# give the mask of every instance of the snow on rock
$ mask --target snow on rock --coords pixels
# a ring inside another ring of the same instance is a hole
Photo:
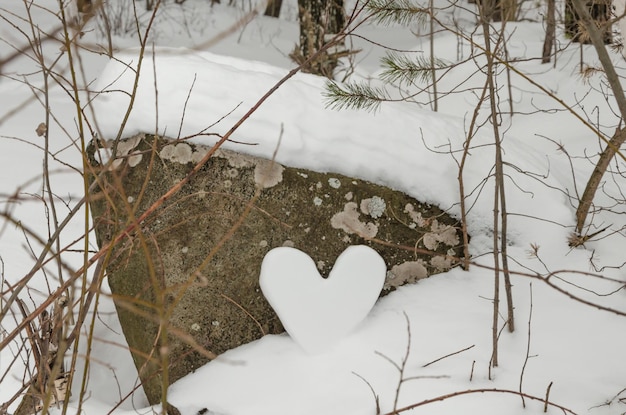
[[[263,260],[260,277],[260,285],[263,293],[276,312],[288,333],[309,354],[318,354],[329,350],[358,325],[369,313],[379,296],[385,280],[386,266],[381,256],[373,249],[364,245],[355,245],[347,248],[338,258],[328,278],[322,278],[318,272],[315,264],[309,255],[295,248],[283,247],[272,249]]]
[[[298,73],[275,92],[235,132],[224,147],[240,152],[271,159],[276,151],[276,161],[284,165],[322,172],[332,172],[360,178],[404,192],[421,201],[437,205],[454,215],[460,215],[458,172],[466,131],[462,119],[431,112],[406,103],[385,103],[377,113],[352,110],[337,111],[326,108],[323,97],[325,78]],[[141,132],[156,133],[175,138],[185,138],[200,144],[211,145],[227,132],[273,87],[287,74],[286,70],[263,63],[184,49],[156,48],[153,55],[151,50],[143,60],[132,111],[121,136],[128,137]],[[507,204],[517,214],[509,224],[510,240],[515,244],[525,239],[538,240],[538,232],[560,246],[567,237],[567,229],[560,228],[545,234],[544,222],[572,223],[572,209],[561,199],[555,202],[551,187],[536,187],[536,177],[542,177],[549,186],[563,187],[550,177],[550,160],[546,154],[526,143],[525,138],[506,135],[503,139],[507,176],[515,184],[507,188]],[[488,250],[492,240],[488,235],[493,224],[493,201],[489,191],[484,192],[485,180],[492,177],[494,160],[493,139],[488,127],[472,137],[469,157],[465,164],[463,178],[470,214],[467,228],[472,235],[487,235],[484,244],[475,238],[476,253]],[[117,137],[129,103],[139,59],[138,49],[118,53],[103,70],[96,89],[103,92],[93,100],[101,136],[108,139]],[[525,217],[538,217],[544,223],[530,227]]]
[[[441,204],[445,208],[454,204],[457,184],[454,175],[446,174],[457,169],[455,161],[447,154],[439,154],[424,148],[424,144],[433,149],[446,144],[442,139],[458,145],[465,135],[461,120],[442,116],[410,106],[387,104],[376,115],[365,111],[336,111],[325,108],[323,97],[324,78],[306,74],[298,74],[279,88],[235,133],[227,148],[270,159],[278,146],[276,160],[281,164],[324,172],[334,172],[364,179],[404,191],[426,202]],[[158,48],[153,56],[147,54],[143,61],[136,99],[129,119],[121,136],[126,137],[142,132],[157,133],[175,138],[193,136],[192,141],[212,145],[218,138],[215,134],[223,135],[271,88],[288,72],[267,64],[183,49]],[[119,53],[104,69],[96,89],[104,92],[95,99],[94,104],[102,138],[116,138],[130,99],[128,91],[132,91],[139,57],[137,49]]]

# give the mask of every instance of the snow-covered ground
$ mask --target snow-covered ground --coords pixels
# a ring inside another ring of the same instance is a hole
[[[608,225],[609,229],[583,247],[569,248],[567,241],[575,223],[575,196],[581,194],[602,144],[589,128],[531,83],[539,84],[575,109],[589,124],[610,136],[618,122],[602,74],[579,75],[580,46],[572,44],[558,55],[556,66],[539,64],[543,32],[541,23],[529,21],[507,24],[508,55],[529,79],[514,73],[510,77],[514,116],[501,116],[509,218],[510,267],[527,275],[512,276],[517,331],[499,335],[499,367],[488,369],[492,353],[491,333],[493,286],[493,195],[493,134],[487,123],[475,135],[464,173],[474,265],[467,271],[457,269],[402,288],[378,301],[364,321],[327,353],[308,355],[287,335],[270,336],[228,352],[170,387],[169,399],[184,415],[201,414],[377,414],[377,399],[382,413],[434,399],[409,413],[438,414],[534,414],[543,412],[544,402],[528,397],[523,400],[515,391],[543,400],[549,388],[549,401],[567,409],[549,408],[547,413],[622,414],[626,407],[616,396],[626,387],[626,360],[621,357],[626,345],[626,318],[576,301],[531,275],[555,274],[550,280],[563,290],[593,304],[626,312],[626,300],[620,281],[626,280],[626,229],[623,173],[609,176],[595,202],[608,208],[595,214],[590,232]],[[482,58],[469,60],[472,45],[449,31],[436,34],[435,49],[438,59],[466,62],[447,71],[439,83],[439,113],[432,112],[428,104],[387,102],[375,113],[354,110],[336,111],[326,108],[323,96],[325,79],[299,73],[283,85],[235,133],[226,147],[271,158],[283,130],[276,160],[284,164],[356,176],[404,191],[459,215],[458,163],[484,75],[478,67]],[[148,46],[134,108],[122,135],[145,131],[186,138],[205,130],[223,134],[294,66],[287,56],[297,40],[298,28],[291,18],[294,5],[288,2],[283,20],[259,17],[205,51],[196,47],[232,24],[246,12],[223,4],[209,9],[201,0],[187,0],[182,8],[170,2],[154,27],[155,46]],[[42,203],[44,142],[34,131],[46,114],[24,79],[41,88],[44,80],[32,60],[22,57],[1,68],[0,91],[0,190],[2,209],[23,225],[4,222],[0,229],[3,293],[29,271],[42,246],[28,231],[46,240],[53,223],[48,203]],[[84,414],[106,414],[138,384],[137,375],[109,298],[101,297],[83,410]],[[134,74],[124,65],[138,62],[136,36],[114,36],[117,62],[87,51],[80,52],[83,73],[92,92],[107,91],[95,97],[88,114],[102,138],[116,137],[123,116]],[[51,184],[59,218],[64,218],[83,192],[75,106],[67,91],[53,84],[48,95],[54,119],[50,124]],[[427,37],[415,37],[407,28],[360,27],[353,79],[370,79],[378,74],[381,49],[363,38],[404,50],[428,51]],[[24,45],[26,41],[8,21],[27,29],[23,2],[2,6],[0,59],[12,54],[11,45]],[[43,273],[33,278],[28,292],[36,305],[58,284],[50,266],[47,287]],[[18,362],[1,381],[0,403],[6,401],[21,384],[22,367]],[[140,389],[116,409],[115,413],[152,413]],[[63,233],[62,244],[70,244],[84,234],[84,218],[78,216]],[[46,8],[31,7],[32,18],[42,29],[55,27],[55,19]],[[501,68],[499,106],[508,110],[507,73]],[[17,351],[14,345],[0,351],[0,368],[3,374]],[[80,40],[89,47],[107,42],[93,29]],[[471,15],[453,8],[456,21],[470,33]],[[60,54],[56,41],[44,43],[48,65]],[[77,270],[81,263],[80,253],[66,252],[63,259]],[[581,48],[585,64],[597,67],[591,46]],[[11,315],[2,318],[2,329],[9,331],[17,324]],[[34,3],[56,11],[56,1],[38,0]],[[214,136],[196,136],[190,140],[211,144]],[[621,56],[613,55],[619,72],[626,76]],[[69,76],[63,57],[55,68]],[[623,172],[624,162],[615,161],[612,168]],[[479,125],[487,118],[487,107],[480,112]],[[416,100],[426,103],[430,97],[423,93]],[[70,403],[70,413],[79,405],[74,398]],[[456,393],[460,395],[441,400],[436,398]],[[70,248],[80,250],[82,241]]]

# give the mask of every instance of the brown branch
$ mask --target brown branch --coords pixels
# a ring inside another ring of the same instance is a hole
[[[529,359],[530,348],[531,342],[531,327],[533,307],[533,300],[532,281],[529,288],[530,292],[529,294],[530,298],[530,307],[528,320],[527,343],[526,352],[524,362],[520,373],[519,388],[519,392],[522,393],[522,389],[524,373]],[[522,404],[525,409],[526,407],[525,401],[523,396],[521,396],[522,400]]]
[[[543,402],[548,406],[556,408],[561,410],[565,413],[573,415],[578,415],[574,412],[566,407],[549,401],[545,398],[541,398],[517,391],[505,389],[491,388],[481,388],[479,389],[472,389],[461,391],[459,391],[424,400],[418,403],[412,404],[384,414],[385,415],[395,415],[423,406],[433,403],[442,401],[466,395],[488,393],[498,393],[522,396],[528,399]]]
[[[544,404],[544,413],[546,413],[548,409],[549,403],[549,397],[552,385],[553,385],[553,382],[550,382],[546,390],[546,392]]]
[[[446,355],[436,359],[428,363],[423,365],[422,368],[428,367],[429,366],[444,359],[461,353],[468,350],[472,349],[476,345],[472,345],[470,346],[452,353],[450,353]]]
[[[608,144],[602,152],[587,183],[576,212],[576,231],[578,235],[582,235],[584,226],[595,195],[601,183],[602,179],[610,164],[616,155],[617,151],[626,141],[626,129],[618,128]]]
[[[606,75],[606,79],[610,86],[615,100],[618,106],[620,115],[622,120],[626,120],[626,96],[619,77],[604,44],[604,40],[595,22],[590,15],[588,9],[587,4],[582,0],[572,0],[572,3],[583,24],[596,51],[600,62]],[[607,169],[610,162],[619,151],[620,147],[626,142],[626,130],[619,128],[609,141],[593,171],[582,197],[578,208],[576,212],[577,223],[576,224],[576,231],[581,234],[592,202],[601,180]]]

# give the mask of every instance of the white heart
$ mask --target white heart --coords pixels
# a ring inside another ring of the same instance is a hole
[[[275,248],[266,254],[261,267],[260,284],[263,293],[283,324],[290,336],[308,353],[317,354],[328,350],[351,331],[366,317],[378,298],[384,283],[386,272],[385,262],[375,250],[363,245],[348,247],[338,258],[327,280],[320,276],[314,262],[309,255],[297,249],[286,247]]]

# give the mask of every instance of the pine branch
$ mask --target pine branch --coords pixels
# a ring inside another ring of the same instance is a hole
[[[404,83],[411,84],[418,80],[424,82],[432,82],[432,69],[441,69],[448,66],[446,62],[436,58],[432,60],[423,56],[419,56],[412,58],[403,54],[393,53],[389,53],[381,59],[381,63],[385,68],[381,74],[381,79],[386,82],[391,83]]]
[[[370,0],[367,5],[368,11],[374,15],[374,19],[378,24],[388,25],[392,23],[397,23],[401,25],[407,26],[415,21],[421,24],[425,23],[428,13],[428,9],[415,5],[408,0]]]
[[[386,91],[382,88],[371,87],[365,83],[357,83],[345,84],[343,88],[333,82],[327,82],[323,95],[325,99],[327,108],[340,110],[345,109],[364,109],[370,111],[376,111],[382,102],[390,99]]]

